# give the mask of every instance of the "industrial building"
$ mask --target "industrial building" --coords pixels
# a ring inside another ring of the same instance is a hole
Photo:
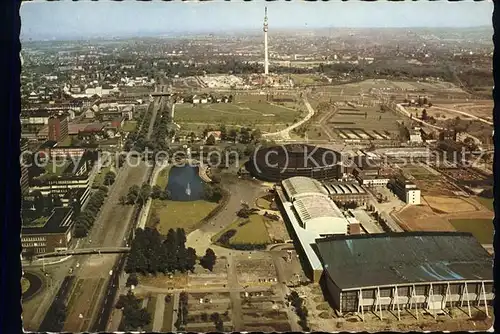
[[[322,283],[327,289],[330,298],[340,314],[356,311],[363,319],[366,312],[374,312],[381,320],[388,310],[400,317],[402,312],[409,312],[418,318],[422,311],[435,315],[445,312],[447,308],[461,306],[471,317],[471,307],[490,305],[493,299],[493,259],[470,233],[448,232],[405,232],[401,233],[354,235],[338,235],[326,238],[317,239],[315,248],[325,269]]]
[[[402,175],[398,175],[391,183],[390,187],[395,194],[403,201],[408,204],[417,205],[421,204],[420,194],[421,196],[421,190],[412,182]]]
[[[329,182],[324,182],[324,186],[327,190],[331,199],[335,201],[342,202],[355,202],[362,205],[368,201],[370,197],[369,193],[360,185],[353,182],[339,182],[335,181]]]
[[[314,281],[318,282],[321,277],[323,271],[323,267],[317,255],[314,251],[312,247],[316,239],[338,234],[344,235],[351,231],[359,231],[359,227],[356,220],[346,218],[340,210],[330,198],[328,192],[319,181],[305,177],[292,177],[281,182],[281,187],[277,187],[276,190],[278,196],[277,203],[283,215],[290,233],[295,242],[297,251],[303,258],[308,267],[304,268],[306,272]],[[353,227],[349,227],[352,223]]]

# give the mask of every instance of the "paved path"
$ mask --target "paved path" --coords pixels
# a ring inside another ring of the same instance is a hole
[[[155,313],[153,316],[153,322],[152,331],[155,332],[161,332],[163,324],[163,319],[165,303],[165,294],[158,294],[157,296],[155,309]]]
[[[244,327],[242,316],[242,306],[240,292],[234,289],[241,288],[238,281],[236,270],[236,265],[233,260],[233,256],[231,255],[227,257],[227,272],[228,284],[230,291],[230,295],[232,306],[232,318],[234,329],[234,331],[244,331],[243,325]]]
[[[277,132],[272,133],[268,133],[261,135],[264,137],[278,137],[285,140],[291,140],[290,134],[290,130],[291,131],[305,123],[310,120],[313,115],[315,114],[315,110],[312,107],[308,101],[306,97],[304,97],[303,100],[306,107],[308,111],[308,114],[301,120],[282,130]]]
[[[472,118],[479,121],[489,125],[493,125],[493,122],[491,122],[480,117],[473,115],[469,113],[458,110],[442,107],[435,106],[433,105],[432,109],[435,109],[447,111],[456,113],[461,114],[470,118]]]

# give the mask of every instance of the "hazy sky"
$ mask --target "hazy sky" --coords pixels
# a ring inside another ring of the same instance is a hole
[[[21,8],[22,29],[21,39],[62,38],[94,36],[129,36],[135,33],[139,35],[186,32],[214,32],[224,30],[228,31],[261,29],[265,5],[268,9],[270,33],[273,28],[366,27],[456,27],[491,26],[493,5],[491,0],[479,2],[466,1],[456,2],[423,0],[416,2],[411,1],[397,2],[378,1],[369,3],[356,1],[342,2],[334,0],[327,2],[304,2],[299,0],[270,2],[259,0],[248,2],[237,1],[225,2],[216,0],[211,2],[182,1],[164,2],[160,1],[144,2],[129,0],[118,2],[103,0],[92,2],[87,0],[75,2],[66,0],[50,2],[36,0],[32,2],[24,2]]]

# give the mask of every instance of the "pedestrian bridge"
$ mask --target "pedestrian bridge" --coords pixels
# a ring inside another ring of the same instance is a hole
[[[111,254],[126,253],[130,251],[130,247],[97,247],[95,248],[83,248],[70,250],[53,252],[37,255],[35,257],[36,259],[56,257],[74,255],[78,255],[101,254]]]

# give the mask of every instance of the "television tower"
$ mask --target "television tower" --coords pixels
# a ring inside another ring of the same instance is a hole
[[[264,51],[265,55],[264,64],[264,74],[267,75],[269,74],[268,67],[269,63],[268,58],[268,38],[267,40],[268,24],[267,11],[267,7],[265,7],[265,14],[263,27],[264,35]]]

